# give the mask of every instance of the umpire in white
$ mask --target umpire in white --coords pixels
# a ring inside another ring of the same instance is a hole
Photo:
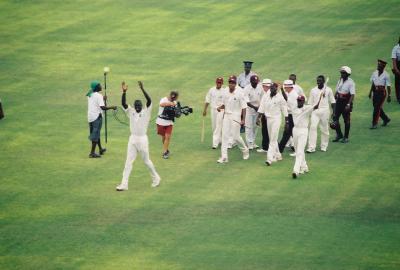
[[[143,108],[142,102],[139,100],[135,100],[134,104],[134,108],[126,104],[126,91],[128,90],[128,86],[123,81],[122,86],[122,105],[130,121],[130,128],[131,134],[129,138],[126,161],[121,184],[117,186],[116,190],[121,191],[128,190],[128,182],[129,176],[132,170],[132,164],[135,160],[139,152],[143,160],[150,172],[152,179],[152,187],[156,187],[159,186],[161,178],[156,171],[152,162],[149,158],[149,152],[147,132],[148,125],[150,120],[152,105],[150,97],[144,89],[141,80],[138,83],[146,99],[146,108]]]

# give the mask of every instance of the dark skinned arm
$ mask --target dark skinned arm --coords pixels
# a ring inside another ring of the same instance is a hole
[[[128,85],[125,84],[125,82],[122,82],[122,89],[123,93],[122,94],[122,98],[121,102],[124,109],[127,109],[128,107],[128,105],[126,103],[126,92],[128,89]]]
[[[145,90],[143,86],[143,83],[140,81],[138,81],[138,84],[144,95],[146,99],[146,105],[148,108],[151,104],[151,99],[150,97]]]
[[[398,68],[396,58],[392,58],[393,72],[394,73],[398,75],[400,75],[399,66]]]
[[[372,92],[374,91],[375,87],[374,83],[372,83],[371,86],[370,90],[369,95],[368,94],[369,100],[372,96]]]
[[[387,102],[390,103],[391,101],[391,87],[389,86],[387,86],[387,93],[388,91]]]
[[[253,105],[249,102],[247,102],[247,106],[254,109],[256,112],[258,111],[258,107],[257,107]]]

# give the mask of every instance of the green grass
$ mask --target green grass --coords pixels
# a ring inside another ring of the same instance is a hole
[[[191,1],[0,1],[0,94],[7,117],[0,121],[0,269],[400,269],[400,201],[399,164],[400,111],[397,103],[386,104],[385,109],[392,120],[389,127],[369,131],[372,107],[367,97],[370,75],[375,68],[377,58],[390,59],[390,52],[399,35],[400,7],[397,1]],[[217,77],[241,72],[244,59],[255,60],[254,70],[264,77],[282,81],[292,72],[297,73],[299,81],[308,94],[319,74],[330,76],[332,87],[338,78],[338,67],[347,64],[353,69],[352,77],[358,86],[349,145],[331,144],[328,153],[316,153],[307,157],[311,172],[294,183],[290,177],[294,161],[286,152],[283,162],[269,168],[263,165],[263,156],[254,152],[248,161],[242,161],[238,150],[231,151],[229,164],[220,167],[215,162],[220,152],[210,150],[211,134],[208,120],[205,144],[200,143],[201,112],[205,93]],[[172,157],[167,162],[160,157],[161,143],[151,122],[149,133],[151,158],[164,181],[158,189],[151,189],[149,172],[140,159],[135,162],[128,192],[118,193],[113,190],[121,179],[129,133],[128,128],[109,118],[108,153],[100,160],[87,159],[89,148],[85,94],[92,79],[102,79],[103,66],[110,66],[109,85],[109,102],[118,105],[120,98],[119,84],[123,79],[130,85],[129,102],[142,97],[136,86],[136,80],[143,80],[155,103],[172,89],[180,89],[182,103],[194,106],[195,114],[178,120],[171,145]]]

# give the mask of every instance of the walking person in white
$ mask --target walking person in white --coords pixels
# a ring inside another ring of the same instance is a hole
[[[258,145],[255,144],[256,136],[256,131],[257,127],[256,123],[258,114],[257,112],[260,105],[261,98],[263,94],[263,90],[262,86],[259,82],[259,77],[256,75],[252,75],[250,79],[250,84],[244,88],[244,93],[247,104],[245,123],[245,132],[247,145],[250,150],[258,148]]]
[[[298,96],[297,101],[298,105],[292,111],[294,125],[293,132],[293,138],[294,144],[296,151],[296,157],[295,164],[293,170],[292,176],[295,180],[299,175],[300,173],[304,173],[309,171],[308,166],[305,159],[305,154],[304,150],[307,143],[308,131],[309,119],[311,114],[313,110],[318,109],[321,98],[315,106],[308,105],[304,106],[305,100],[305,96]]]
[[[277,93],[278,88],[278,84],[273,83],[268,93],[263,95],[258,112],[259,114],[259,121],[263,113],[266,118],[268,132],[269,138],[269,144],[267,156],[265,163],[269,166],[274,162],[282,160],[282,156],[279,150],[278,141],[278,137],[282,119],[282,114],[285,118],[285,129],[286,131],[289,127],[287,104],[283,96]]]
[[[152,187],[156,187],[159,186],[161,178],[156,171],[152,162],[149,158],[149,152],[147,130],[150,119],[152,105],[150,97],[144,89],[141,80],[138,83],[146,99],[146,108],[143,108],[142,102],[139,100],[135,100],[134,104],[134,108],[126,104],[126,91],[128,90],[128,86],[123,81],[122,86],[122,105],[130,121],[130,128],[131,134],[129,138],[126,161],[121,184],[116,187],[116,191],[121,191],[128,190],[128,182],[130,174],[132,170],[132,164],[135,160],[138,153],[140,153],[143,161],[149,170],[152,178]]]
[[[308,144],[307,153],[312,153],[316,151],[317,137],[317,127],[319,126],[321,133],[321,151],[326,152],[328,147],[329,141],[329,120],[331,115],[329,107],[331,107],[333,112],[335,105],[336,101],[333,92],[331,88],[325,85],[325,78],[323,75],[319,75],[316,80],[317,86],[313,88],[310,92],[310,96],[308,102],[309,105],[315,106],[321,98],[321,101],[318,109],[314,110],[311,115],[311,122],[310,126]]]
[[[212,141],[212,149],[216,149],[222,140],[222,125],[224,110],[218,111],[217,110],[223,103],[223,98],[224,94],[227,90],[223,86],[223,78],[219,76],[216,80],[216,86],[209,89],[205,99],[205,104],[203,112],[204,118],[207,114],[207,109],[210,104],[211,110],[211,117],[213,136]]]
[[[239,147],[243,154],[243,159],[249,159],[249,150],[240,135],[240,129],[241,125],[244,125],[246,114],[246,109],[247,105],[245,99],[243,95],[243,91],[239,90],[240,89],[236,84],[237,81],[236,76],[233,75],[229,77],[229,88],[224,97],[223,104],[217,110],[219,111],[224,110],[223,124],[222,131],[222,136],[221,157],[216,161],[219,163],[228,163],[228,145],[230,136],[232,135],[234,143],[237,143]]]

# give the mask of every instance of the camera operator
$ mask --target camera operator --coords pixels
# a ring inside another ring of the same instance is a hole
[[[169,149],[170,140],[174,123],[177,103],[177,101],[179,94],[177,91],[171,91],[169,96],[161,99],[159,105],[159,109],[158,116],[156,121],[157,127],[157,132],[162,138],[163,148],[163,152],[162,156],[164,159],[168,159],[170,153]]]

